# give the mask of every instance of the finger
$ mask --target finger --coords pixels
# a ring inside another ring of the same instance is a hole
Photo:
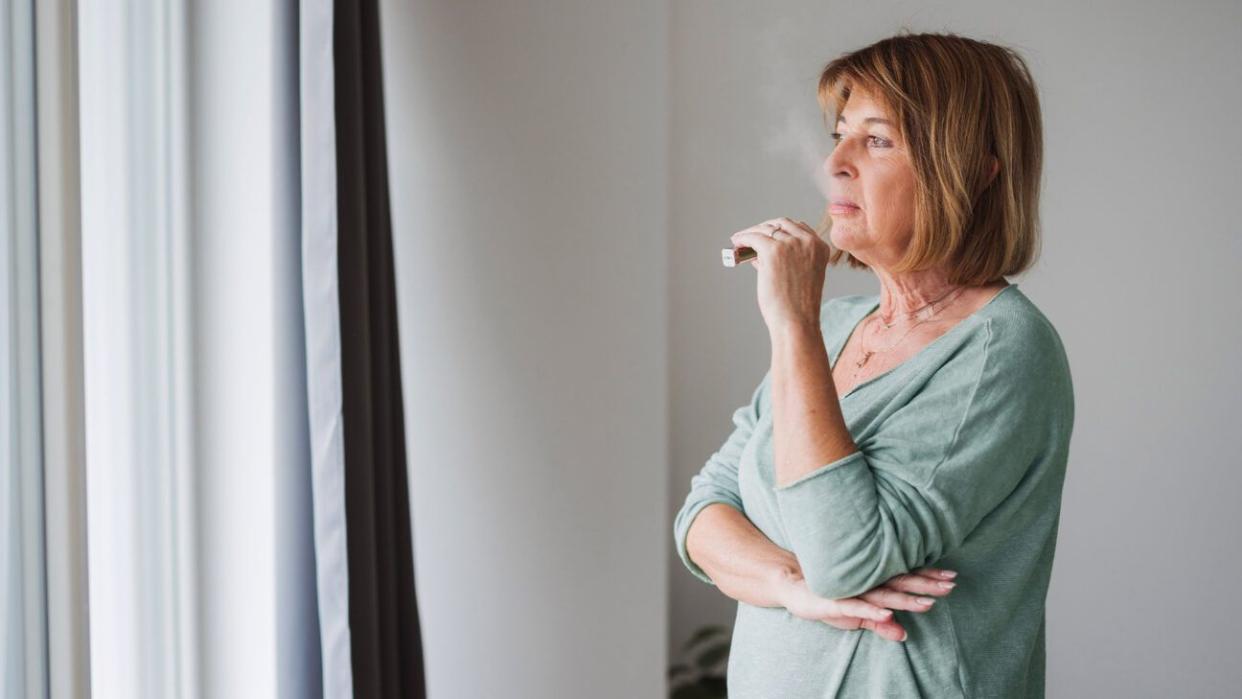
[[[933,577],[919,573],[908,573],[894,579],[896,589],[902,589],[908,591],[926,594],[946,594],[955,587],[957,583],[937,577]]]
[[[769,256],[780,241],[771,237],[766,234],[747,230],[732,234],[731,239],[733,243],[734,247],[746,246],[755,249],[760,256]]]
[[[932,608],[935,598],[914,594],[908,594],[904,592],[881,586],[869,591],[860,596],[869,603],[891,609],[899,609],[917,612],[924,612]]]
[[[732,235],[735,236],[746,234],[758,234],[769,237],[775,233],[779,233],[776,224],[760,224],[742,230]]]
[[[782,217],[776,220],[781,229],[789,232],[797,237],[804,237],[811,236],[818,237],[818,234],[808,225],[804,222],[796,221],[786,217]]]
[[[869,620],[861,620],[860,628],[872,631],[878,635],[886,639],[900,642],[906,640],[907,636],[906,630],[898,624],[894,622],[876,622]]]
[[[857,597],[835,600],[838,613],[851,616],[882,622],[892,620],[892,611],[870,603]]]
[[[905,574],[895,577],[884,583],[883,587],[916,594],[929,594],[943,596],[949,594],[955,587],[956,583],[944,580],[938,580],[915,574]]]
[[[780,227],[779,219],[773,219],[751,226],[738,232],[755,232],[762,233],[766,235],[771,233],[776,229]]]
[[[936,579],[951,580],[957,576],[957,572],[949,570],[928,567],[915,570],[914,572],[924,576],[931,577]]]

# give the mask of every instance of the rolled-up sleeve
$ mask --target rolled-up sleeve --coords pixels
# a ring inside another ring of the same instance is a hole
[[[690,489],[683,505],[675,517],[673,531],[675,548],[685,567],[698,578],[709,584],[715,584],[700,567],[690,559],[686,545],[686,539],[693,520],[703,508],[712,503],[724,503],[746,514],[738,486],[738,472],[743,451],[751,437],[759,418],[762,395],[771,378],[768,372],[753,393],[749,403],[737,408],[732,415],[734,429],[719,449],[711,455],[701,469],[690,481]]]
[[[978,355],[942,368],[921,391],[851,453],[774,490],[781,519],[810,591],[831,600],[857,596],[895,576],[931,564],[956,551],[984,519],[1017,491],[1024,479],[1040,478],[1057,424],[1065,424],[1068,386],[1068,369],[1040,342],[995,344],[989,324],[987,341]]]

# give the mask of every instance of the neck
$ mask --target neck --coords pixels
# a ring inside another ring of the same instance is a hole
[[[930,303],[938,300],[951,301],[962,286],[949,283],[941,270],[931,270],[906,273],[895,275],[880,269],[875,269],[881,285],[880,304],[877,313],[889,323],[901,320]],[[939,310],[939,303],[934,310]]]

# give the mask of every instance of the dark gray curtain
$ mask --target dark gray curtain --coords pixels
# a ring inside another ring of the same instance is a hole
[[[346,517],[349,588],[349,616],[354,697],[426,697],[424,663],[415,587],[407,477],[392,237],[386,152],[378,0],[333,0],[333,23],[339,288]]]

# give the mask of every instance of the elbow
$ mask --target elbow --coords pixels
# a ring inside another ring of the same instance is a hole
[[[893,577],[908,571],[907,556],[896,543],[881,536],[859,537],[852,541],[839,539],[834,545],[818,546],[810,551],[805,547],[794,551],[798,557],[808,589],[815,595],[829,599],[842,599],[858,596],[884,583]]]
[[[912,522],[906,511],[880,499],[875,488],[862,488],[857,498],[839,497],[835,499],[810,491],[788,492],[781,502],[791,549],[799,561],[808,589],[815,595],[829,599],[841,599],[858,596],[909,570],[926,556],[933,532]]]
[[[858,596],[874,588],[884,581],[875,579],[875,569],[869,571],[854,567],[843,566],[815,566],[810,568],[803,566],[802,573],[809,590],[812,594],[827,599],[843,599]]]

